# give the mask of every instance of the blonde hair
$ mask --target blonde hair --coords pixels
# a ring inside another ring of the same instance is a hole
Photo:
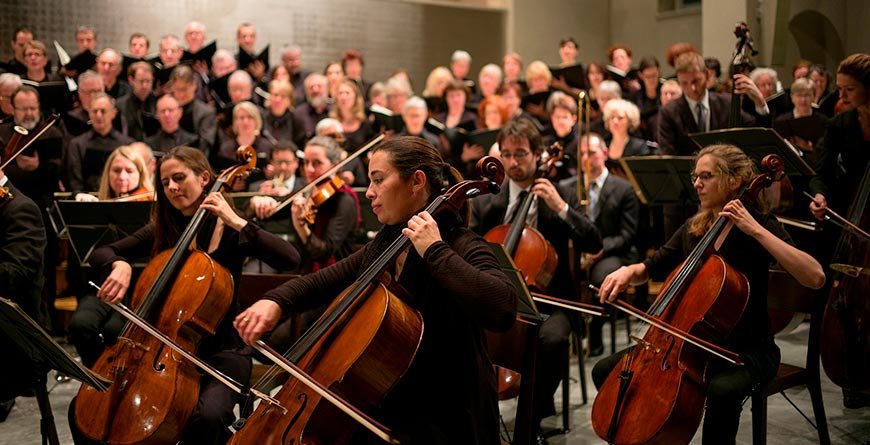
[[[243,101],[233,106],[233,132],[238,135],[238,129],[237,131],[235,120],[239,113],[243,112],[247,112],[256,123],[256,131],[258,135],[262,131],[263,125],[262,117],[256,105],[249,101]]]
[[[545,63],[539,60],[534,60],[536,61],[531,62],[525,72],[526,80],[529,83],[531,83],[532,79],[540,77],[546,78],[547,82],[550,83],[552,79],[552,74],[551,72]]]
[[[426,80],[425,87],[422,93],[422,96],[427,97],[440,97],[443,93],[443,87],[441,92],[437,92],[438,84],[443,82],[444,87],[453,79],[452,74],[449,69],[443,66],[436,66],[429,74]]]
[[[365,111],[365,107],[363,95],[359,87],[355,81],[346,78],[340,82],[339,86],[348,86],[354,93],[355,97],[353,106],[351,112],[353,119],[358,122],[362,122],[366,119]],[[329,117],[333,118],[341,122],[348,116],[342,116],[342,112],[338,106],[335,103],[329,113]]]
[[[629,123],[628,131],[630,132],[636,130],[640,124],[640,113],[638,108],[634,103],[621,99],[613,99],[608,101],[603,110],[605,127],[609,132],[609,122],[613,115],[620,113],[624,114]]]
[[[748,183],[757,172],[754,162],[739,148],[733,145],[719,144],[706,147],[699,152],[696,158],[696,162],[704,156],[710,155],[714,162],[716,173],[724,180],[719,182],[719,187],[726,187],[729,182],[733,185],[736,181],[739,186],[736,190],[740,190],[742,186]],[[701,236],[711,227],[718,217],[717,213],[710,209],[701,208],[688,222],[688,232],[694,236]],[[727,199],[735,199],[737,191]]]
[[[154,186],[144,160],[137,149],[128,145],[117,147],[110,155],[106,161],[100,181],[98,192],[98,200],[107,200],[115,198],[114,193],[110,186],[110,182],[109,177],[112,164],[117,157],[121,156],[132,162],[135,166],[139,174],[139,182],[132,190],[143,187],[148,191],[154,191]]]
[[[270,95],[275,94],[281,94],[286,96],[290,99],[290,104],[289,108],[292,110],[294,106],[294,91],[293,87],[291,83],[285,80],[273,80],[268,83],[268,88]],[[268,99],[266,105],[269,106]]]

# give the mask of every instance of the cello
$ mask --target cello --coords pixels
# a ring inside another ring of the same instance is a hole
[[[840,236],[830,268],[834,271],[833,283],[825,306],[821,327],[820,354],[825,372],[832,381],[844,389],[844,402],[849,408],[854,403],[860,405],[860,400],[852,401],[855,391],[868,391],[870,387],[870,310],[870,274],[870,239],[865,231],[870,227],[870,215],[867,211],[867,205],[870,200],[870,167],[868,166],[852,203],[847,222]]]
[[[161,252],[149,261],[136,284],[131,304],[135,310],[130,317],[147,323],[129,324],[119,336],[117,342],[105,350],[93,367],[94,372],[111,378],[114,382],[105,393],[84,386],[79,390],[74,407],[75,427],[87,438],[112,444],[175,444],[199,400],[200,374],[194,366],[195,360],[191,353],[196,351],[201,341],[213,334],[231,306],[233,299],[233,277],[204,252],[189,248],[205,219],[208,210],[200,208],[193,216],[174,248]],[[243,177],[257,164],[253,146],[239,148],[237,155],[243,163],[224,171],[215,181],[210,191],[217,192]],[[182,350],[174,350],[173,345],[181,346]]]
[[[617,301],[611,304],[651,324],[642,340],[637,337],[638,345],[622,357],[619,364],[607,377],[594,401],[592,412],[592,424],[597,435],[612,444],[687,444],[695,434],[703,414],[710,358],[709,353],[735,364],[740,364],[740,356],[715,345],[728,335],[742,316],[749,299],[749,283],[746,277],[714,252],[716,242],[729,220],[721,215],[700,240],[685,261],[668,276],[657,299],[645,315],[624,302]],[[782,178],[784,171],[783,161],[774,155],[768,155],[762,162],[763,174],[756,176],[738,196],[744,201],[752,201],[761,189]]]
[[[546,290],[555,272],[558,262],[557,254],[554,248],[540,232],[526,224],[526,219],[535,195],[529,192],[519,204],[511,223],[499,225],[489,230],[484,236],[487,241],[502,244],[507,252],[514,260],[518,269],[523,272],[525,282],[529,287],[542,291]],[[562,158],[562,147],[557,143],[548,148],[549,157],[545,163],[539,167],[537,178],[546,177]]]
[[[341,395],[356,407],[365,411],[378,405],[412,363],[422,340],[423,327],[421,314],[393,294],[396,287],[387,270],[410,245],[410,240],[401,234],[332,302],[321,317],[285,355],[276,360],[289,372],[297,366],[318,385]],[[313,443],[333,444],[346,442],[354,432],[349,418],[337,411],[327,398],[299,379],[293,379],[286,382],[274,397],[285,409],[260,404],[244,425],[230,440],[229,444],[255,444],[259,445]],[[483,194],[497,192],[505,171],[499,161],[486,156],[477,163],[486,179],[460,182],[432,201],[424,210],[434,215],[443,211],[460,213],[467,199]],[[381,437],[389,441],[395,441],[388,434]]]

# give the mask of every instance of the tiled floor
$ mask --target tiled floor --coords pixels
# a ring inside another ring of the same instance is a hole
[[[823,395],[832,444],[870,444],[870,407],[856,410],[842,408],[840,390],[822,375]],[[780,394],[769,399],[768,416],[768,443],[773,444],[817,444],[818,440],[815,430]],[[17,403],[6,422],[0,424],[0,445],[28,445],[40,443],[39,426],[39,412],[34,398],[18,398]],[[591,431],[590,420],[591,404],[581,405],[577,361],[572,361],[570,412],[571,431],[566,434],[555,434],[549,437],[548,442],[553,445],[571,444],[575,445],[604,443]],[[75,381],[55,385],[50,395],[61,444],[72,444],[66,419],[67,408],[79,385]],[[783,361],[798,364],[803,362],[808,325],[804,324],[793,332],[777,339],[783,353]],[[807,391],[798,389],[787,392],[788,398],[812,419],[812,412]],[[742,415],[738,444],[751,444],[751,426],[749,404]],[[502,409],[508,428],[512,426],[515,402],[502,402]],[[561,427],[561,413],[544,420],[544,427],[554,432]],[[618,338],[618,346],[625,346],[624,328]],[[561,389],[556,394],[557,410],[561,409]],[[596,393],[588,378],[590,402]],[[700,432],[693,440],[692,444],[701,444]],[[588,374],[592,365],[590,360],[585,368]]]

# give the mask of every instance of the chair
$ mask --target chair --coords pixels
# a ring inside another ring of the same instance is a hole
[[[501,367],[519,372],[521,377],[512,444],[516,445],[533,444],[537,425],[533,425],[532,414],[533,409],[535,372],[538,336],[541,322],[518,316],[512,328],[506,332],[500,333],[486,332],[490,355],[493,364]]]
[[[819,291],[807,289],[799,284],[784,271],[771,269],[768,290],[769,306],[779,309],[809,314],[811,318],[806,358],[804,367],[784,363],[780,364],[776,375],[771,381],[757,389],[752,395],[752,440],[755,445],[766,444],[767,422],[767,397],[782,392],[787,389],[802,385],[806,386],[810,394],[820,445],[830,445],[830,440],[822,396],[820,381],[820,372],[819,347],[821,323],[825,300]]]

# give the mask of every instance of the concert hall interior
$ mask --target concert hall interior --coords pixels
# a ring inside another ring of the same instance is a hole
[[[860,0],[209,0],[122,2],[102,0],[0,1],[0,403],[0,444],[376,444],[870,444],[870,50],[870,3]]]

